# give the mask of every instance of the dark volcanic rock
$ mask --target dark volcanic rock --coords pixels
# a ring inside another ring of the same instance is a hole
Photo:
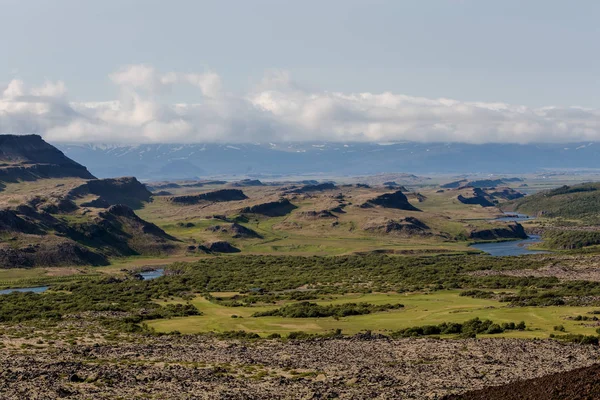
[[[292,211],[298,207],[294,205],[287,199],[280,199],[279,201],[273,202],[264,203],[248,207],[242,208],[241,213],[258,214],[272,217],[283,216],[288,214]]]
[[[473,239],[482,240],[512,239],[526,239],[528,236],[523,227],[523,226],[516,222],[507,224],[501,227],[486,229],[473,231],[469,234],[469,238]]]
[[[86,168],[67,157],[60,151],[46,142],[38,135],[0,135],[0,181],[11,182],[35,180],[45,178],[53,178],[74,177],[86,179],[91,179],[95,178]]]
[[[29,234],[43,234],[44,232],[36,223],[25,219],[20,217],[14,210],[0,210],[0,232],[19,232]],[[34,213],[36,212],[32,210]]]
[[[27,268],[41,266],[57,266],[84,265],[101,266],[109,264],[108,259],[103,255],[90,250],[87,248],[71,241],[65,241],[57,244],[53,243],[35,245],[18,248],[4,248],[0,249],[0,268]]]
[[[480,205],[483,207],[494,207],[495,205],[492,198],[485,192],[481,189],[477,188],[473,188],[472,196],[468,197],[461,195],[460,194],[457,198],[460,202],[464,204],[475,205]]]
[[[514,382],[505,385],[486,388],[457,395],[444,396],[441,400],[569,400],[600,399],[600,363],[592,366],[581,368],[570,371],[552,374],[538,378]]]
[[[253,230],[236,223],[229,225],[220,225],[212,226],[206,229],[206,230],[211,232],[218,233],[230,234],[233,238],[262,238],[262,236]]]
[[[441,188],[446,189],[456,189],[460,187],[465,185],[468,181],[465,179],[463,180],[461,180],[455,181],[441,185],[440,186]]]
[[[248,198],[241,190],[237,189],[223,189],[215,191],[201,194],[194,195],[190,195],[176,196],[169,199],[174,203],[186,205],[190,205],[197,204],[201,202],[218,202],[237,201],[244,200]]]
[[[315,184],[306,185],[300,188],[289,190],[288,193],[294,194],[298,194],[314,192],[319,192],[321,191],[337,189],[337,188],[334,183],[328,182],[325,183]]]
[[[489,190],[489,195],[495,198],[499,198],[505,200],[513,200],[521,198],[525,196],[524,194],[518,191],[511,188],[506,187],[504,188],[498,188],[494,190]]]
[[[80,197],[92,194],[98,196],[111,205],[124,204],[134,209],[139,208],[146,202],[151,201],[152,193],[140,182],[134,177],[125,177],[121,178],[115,178],[91,180],[73,190],[68,194],[73,197]]]
[[[223,253],[233,253],[240,252],[240,250],[231,245],[229,242],[223,241],[213,241],[215,242],[210,242],[205,244],[205,246],[208,250],[212,252]]]
[[[387,193],[379,196],[373,199],[369,200],[360,206],[362,208],[367,208],[375,206],[380,206],[386,208],[392,208],[410,211],[420,211],[419,209],[410,204],[406,196],[402,193],[401,189],[392,193]]]

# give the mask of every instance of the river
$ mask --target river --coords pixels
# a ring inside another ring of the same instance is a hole
[[[541,254],[548,253],[547,251],[535,250],[530,250],[527,246],[540,242],[542,238],[538,235],[530,235],[527,239],[521,240],[500,242],[484,243],[470,245],[474,248],[485,252],[493,256],[515,256],[531,254]]]

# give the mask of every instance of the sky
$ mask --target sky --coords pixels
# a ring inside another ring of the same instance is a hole
[[[318,140],[341,141],[444,141],[482,143],[575,142],[600,140],[600,53],[595,50],[600,37],[600,2],[592,1],[390,0],[236,0],[205,1],[197,0],[114,0],[92,1],[70,0],[1,0],[0,47],[4,57],[0,67],[0,133],[39,133],[49,140],[68,142],[250,142]]]

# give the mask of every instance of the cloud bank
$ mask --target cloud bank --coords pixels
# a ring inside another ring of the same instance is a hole
[[[42,86],[28,88],[21,80],[13,80],[0,89],[0,133],[39,133],[48,140],[59,142],[150,143],[326,141],[348,142],[353,141],[390,142],[400,141],[490,143],[575,142],[600,140],[600,110],[577,107],[550,107],[536,108],[500,103],[468,102],[443,98],[433,99],[390,93],[349,93],[308,91],[293,82],[286,72],[272,71],[248,93],[236,96],[223,90],[221,77],[212,71],[197,73],[160,72],[148,65],[128,65],[109,75],[119,95],[115,100],[107,102],[70,102],[65,82],[48,82]],[[183,86],[197,90],[199,102],[171,104],[160,100],[167,94],[174,94]]]

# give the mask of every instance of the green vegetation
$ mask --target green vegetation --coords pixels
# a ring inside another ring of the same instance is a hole
[[[472,273],[479,271],[507,271],[526,268],[535,269],[548,264],[544,257],[505,258],[481,256],[456,256],[402,257],[381,255],[330,257],[254,256],[239,257],[229,256],[208,258],[189,263],[177,263],[168,267],[168,276],[146,282],[125,277],[66,282],[55,285],[45,294],[17,293],[0,297],[0,320],[8,323],[39,320],[56,320],[84,314],[110,328],[131,332],[147,328],[162,332],[201,333],[206,332],[247,332],[264,336],[302,331],[307,335],[324,334],[338,330],[351,334],[373,329],[386,334],[417,326],[463,324],[475,318],[492,321],[502,329],[487,327],[476,334],[490,334],[517,337],[543,337],[553,332],[553,326],[563,325],[569,333],[587,335],[593,333],[593,327],[584,325],[583,316],[590,316],[600,304],[600,282],[562,281],[555,278],[520,277]],[[528,329],[522,331],[510,329],[510,322],[524,320]],[[440,328],[440,335],[448,330]]]
[[[460,292],[443,290],[430,293],[415,293],[393,294],[389,293],[351,294],[328,296],[328,300],[320,300],[315,303],[323,306],[364,302],[375,305],[402,303],[403,309],[339,318],[305,318],[301,319],[276,316],[256,318],[252,318],[253,313],[273,310],[282,307],[275,305],[260,305],[242,306],[233,308],[213,303],[200,296],[188,301],[202,312],[201,316],[148,321],[147,325],[158,332],[204,333],[209,332],[243,331],[256,333],[263,337],[274,335],[286,336],[291,332],[302,331],[307,334],[328,334],[338,329],[349,335],[355,334],[370,330],[387,335],[395,331],[416,326],[431,325],[439,325],[445,323],[463,323],[473,318],[488,319],[501,326],[516,321],[525,321],[527,329],[523,331],[509,330],[493,335],[507,337],[536,338],[547,337],[554,332],[553,327],[560,324],[564,325],[568,332],[587,335],[594,334],[595,327],[575,319],[577,315],[589,315],[595,308],[587,306],[514,307],[496,300],[486,299],[476,299],[464,296],[460,296]],[[181,300],[170,300],[159,304],[177,303]],[[284,305],[294,303],[287,301]]]
[[[99,282],[78,282],[56,286],[55,291],[41,294],[14,292],[10,294],[0,296],[0,322],[18,322],[37,319],[59,319],[66,315],[84,312],[124,312],[137,317],[136,321],[194,315],[200,315],[199,311],[191,304],[174,304],[161,306],[152,301],[152,291],[147,290],[150,285],[150,281],[139,281],[129,280],[122,282],[107,279]]]
[[[444,323],[437,325],[430,325],[411,327],[392,332],[391,337],[410,337],[421,336],[458,334],[462,337],[474,337],[478,334],[499,334],[511,330],[525,331],[526,325],[523,320],[517,324],[513,322],[507,323],[497,324],[489,320],[482,320],[475,318],[462,323]]]
[[[471,276],[470,272],[481,270],[493,270],[498,271],[529,268],[534,269],[544,266],[544,260],[528,257],[516,259],[493,257],[465,256],[400,257],[381,255],[320,257],[268,256],[224,257],[197,260],[195,263],[175,264],[169,268],[175,273],[169,279],[169,290],[175,291],[178,286],[184,292],[194,291],[200,293],[208,292],[231,291],[247,292],[253,289],[259,288],[269,292],[292,290],[302,287],[310,287],[328,293],[361,292],[406,292],[427,289],[482,288],[516,288],[530,286],[544,288],[549,288],[559,284],[558,278],[550,278],[495,276]]]
[[[576,220],[586,224],[597,224],[600,220],[600,183],[587,183],[570,186],[565,186],[555,189],[542,192],[514,201],[511,207],[516,211],[531,215],[541,215],[547,218],[561,218],[569,220]]]
[[[281,308],[255,313],[251,317],[258,317],[277,316],[289,318],[313,318],[334,317],[339,318],[358,315],[362,315],[391,310],[395,310],[405,307],[401,304],[390,304],[376,305],[363,302],[359,303],[350,303],[331,305],[321,305],[309,302],[301,302],[287,305]]]
[[[581,249],[589,246],[600,245],[600,231],[585,231],[563,230],[546,230],[543,235],[543,246],[550,249],[565,250]]]

